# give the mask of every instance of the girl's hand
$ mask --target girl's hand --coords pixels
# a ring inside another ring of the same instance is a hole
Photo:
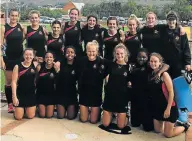
[[[170,109],[166,109],[164,112],[164,118],[169,118],[170,116]]]
[[[12,100],[13,100],[13,104],[14,106],[18,106],[19,105],[19,101],[17,97],[13,97]]]
[[[59,72],[60,70],[60,62],[57,61],[56,64],[54,61],[54,68],[56,72]]]

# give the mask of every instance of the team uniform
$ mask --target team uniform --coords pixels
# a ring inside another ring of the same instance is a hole
[[[99,53],[102,57],[103,55],[103,48],[102,33],[102,29],[98,26],[100,25],[97,25],[93,28],[95,29],[88,29],[88,26],[83,27],[81,33],[81,40],[84,41],[84,47],[85,51],[84,51],[86,54],[86,47],[87,43],[92,41],[95,40],[98,42],[99,46]]]
[[[128,31],[125,35],[125,40],[124,44],[125,44],[130,54],[129,62],[135,64],[136,62],[138,50],[142,47],[141,44],[141,42],[140,35],[138,34],[133,35],[129,32]]]
[[[44,62],[41,66],[38,77],[37,84],[37,88],[36,92],[37,98],[37,102],[38,104],[42,104],[47,106],[48,105],[54,105],[55,103],[55,83],[56,73],[54,68],[48,69],[45,67],[45,63]]]
[[[5,55],[7,56],[4,56],[4,61],[6,66],[6,70],[10,70],[12,71],[15,65],[18,64],[21,60],[22,59],[23,47],[22,42],[23,44],[23,30],[20,24],[18,22],[17,25],[15,27],[11,27],[9,24],[5,24],[5,30],[4,37],[6,41],[6,46]]]
[[[26,36],[27,42],[27,47],[29,48],[33,48],[36,52],[36,56],[39,57],[44,57],[45,53],[45,47],[46,43],[45,34],[42,26],[38,26],[40,27],[36,30],[32,29],[32,27],[31,26],[27,26],[27,38]]]
[[[72,65],[67,63],[67,60],[65,59],[61,60],[60,71],[57,77],[56,90],[56,104],[63,105],[64,107],[68,107],[70,105],[77,105],[77,91],[76,87],[77,81],[77,73],[75,65],[75,60]]]
[[[155,80],[151,80],[150,77],[151,79],[154,75],[153,72],[149,75],[149,81],[148,83],[149,87],[149,91],[152,98],[151,102],[152,106],[152,114],[154,119],[161,121],[168,121],[172,123],[175,123],[178,118],[178,110],[175,101],[173,101],[172,106],[170,112],[170,117],[166,119],[165,117],[164,119],[164,111],[166,110],[168,103],[168,99],[169,95],[165,84],[162,80],[158,82],[155,82]]]
[[[137,63],[135,63],[133,68],[131,72],[131,79],[132,87],[131,92],[132,90],[131,97],[131,123],[133,127],[139,127],[142,123],[144,130],[148,131],[152,131],[154,127],[153,125],[153,121],[151,105],[151,98],[149,94],[148,87],[148,75],[151,70],[148,66],[147,63],[144,65],[140,65]]]
[[[139,34],[141,34],[142,43],[143,47],[147,49],[149,53],[153,53],[154,52],[162,54],[162,47],[163,45],[161,37],[162,35],[161,36],[162,30],[163,32],[166,26],[164,25],[157,25],[151,28],[146,26],[143,27],[143,28],[139,30]]]
[[[60,34],[59,38],[55,38],[51,35],[53,34],[49,34],[48,36],[47,45],[47,50],[53,52],[55,56],[55,60],[54,58],[55,61],[62,60],[63,56],[64,58],[63,54],[62,47],[64,47],[64,42],[62,34],[61,36]]]
[[[106,85],[104,102],[103,105],[103,109],[110,112],[121,113],[126,113],[128,109],[129,94],[128,89],[128,82],[130,77],[129,66],[130,65],[120,65],[114,62],[112,62],[112,63],[109,67],[108,71],[109,75],[108,81]]]
[[[18,66],[18,74],[17,91],[17,97],[19,101],[19,105],[16,107],[31,107],[36,105],[36,101],[35,88],[36,87],[35,85],[36,69],[33,63],[28,67],[24,67],[21,62]]]
[[[120,36],[119,29],[118,29],[116,34],[112,36],[109,35],[108,30],[104,30],[103,33],[103,37],[104,47],[105,45],[104,50],[104,58],[105,58],[112,61],[113,59],[113,53],[115,46],[119,44],[120,42]]]
[[[106,76],[106,68],[107,70],[106,60],[102,59],[99,57],[97,57],[95,61],[89,61],[87,57],[84,57],[79,65],[80,65],[78,73],[79,81],[78,80],[79,100],[79,104],[82,105],[89,107],[100,107],[102,103],[102,95],[103,81]]]
[[[163,39],[163,43],[164,43],[163,47],[163,51],[162,55],[165,60],[166,63],[170,65],[170,74],[172,78],[173,79],[181,75],[181,70],[184,69],[185,69],[185,65],[190,65],[191,63],[191,54],[188,42],[187,35],[180,35],[180,28],[178,27],[175,29],[169,29],[168,25],[162,37]]]
[[[76,21],[78,22],[74,25],[69,25],[69,22],[66,22],[65,24],[64,31],[64,35],[65,47],[69,46],[73,46],[74,47],[76,51],[76,55],[78,56],[82,56],[83,54],[82,46],[81,41],[81,28],[80,21]]]

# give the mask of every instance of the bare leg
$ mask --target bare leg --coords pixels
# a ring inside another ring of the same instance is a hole
[[[185,128],[182,126],[180,126],[174,127],[174,123],[168,122],[164,122],[165,126],[164,131],[164,136],[168,138],[176,136],[184,132]]]
[[[15,107],[14,118],[17,120],[21,120],[23,118],[24,114],[24,108],[22,107]]]
[[[32,106],[34,107],[28,107],[26,108],[26,112],[27,118],[31,119],[35,117],[36,110],[36,106]]]
[[[81,105],[80,106],[80,118],[81,122],[87,122],[88,120],[89,114],[88,107]]]
[[[57,105],[57,118],[61,119],[65,117],[65,115],[66,111],[64,106],[62,105]]]
[[[54,105],[48,105],[46,108],[46,117],[49,118],[53,117],[54,111]]]
[[[41,118],[45,118],[46,108],[46,106],[42,104],[39,104],[38,109],[39,107],[39,117]]]
[[[110,125],[112,117],[112,113],[108,111],[103,110],[103,115],[102,122],[105,127],[108,127]]]
[[[163,121],[159,121],[155,119],[153,120],[154,122],[154,126],[155,132],[159,133],[163,133],[164,131],[163,125]]]
[[[100,107],[91,107],[91,113],[90,118],[90,122],[94,124],[97,123],[100,115]]]

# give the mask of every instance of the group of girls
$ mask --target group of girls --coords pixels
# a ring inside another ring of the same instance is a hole
[[[168,70],[172,78],[179,76],[181,69],[186,69],[188,72],[191,68],[191,58],[190,51],[186,34],[183,29],[177,22],[178,18],[174,12],[169,13],[167,17],[168,25],[155,25],[156,20],[156,16],[153,12],[149,12],[146,17],[147,25],[139,29],[139,22],[135,16],[131,16],[128,20],[128,25],[129,31],[124,34],[122,30],[118,28],[118,20],[114,17],[109,17],[107,21],[108,30],[99,26],[95,16],[89,16],[86,25],[84,25],[78,21],[79,11],[76,9],[71,9],[69,13],[70,21],[65,23],[61,23],[57,21],[52,22],[52,29],[53,33],[47,33],[46,29],[39,25],[40,12],[36,11],[31,11],[29,15],[31,25],[25,28],[18,23],[19,14],[17,10],[11,10],[9,14],[10,19],[10,23],[5,25],[2,29],[2,46],[6,41],[6,56],[1,58],[2,66],[5,70],[6,80],[5,92],[8,100],[8,112],[13,112],[16,119],[22,119],[25,111],[28,118],[32,118],[35,116],[36,106],[38,103],[39,116],[50,118],[53,116],[55,105],[57,109],[57,117],[72,119],[76,118],[79,107],[80,113],[80,121],[85,122],[89,120],[92,123],[96,123],[100,120],[101,104],[103,109],[103,115],[102,122],[105,127],[109,126],[111,122],[111,117],[114,112],[117,116],[117,126],[122,130],[128,123],[127,113],[128,107],[128,101],[131,101],[131,126],[136,127],[143,125],[144,130],[149,131],[154,129],[158,132],[163,132],[166,137],[171,137],[179,134],[188,129],[189,125],[174,127],[177,117],[177,108],[173,99],[174,95],[172,83],[170,76],[166,71]],[[104,80],[105,78],[105,92],[104,101],[102,101],[102,93]],[[22,42],[26,38],[26,50],[23,51]],[[163,62],[162,55],[165,61],[170,66],[170,70]],[[84,42],[84,50],[81,42]],[[167,96],[163,94],[167,91]],[[45,46],[47,44],[47,53]],[[147,64],[148,60],[150,65]],[[77,96],[78,92],[79,98]]]

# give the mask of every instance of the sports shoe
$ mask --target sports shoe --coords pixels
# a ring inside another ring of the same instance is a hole
[[[8,105],[8,113],[13,113],[14,112],[14,108],[12,103],[11,103],[9,104]]]

